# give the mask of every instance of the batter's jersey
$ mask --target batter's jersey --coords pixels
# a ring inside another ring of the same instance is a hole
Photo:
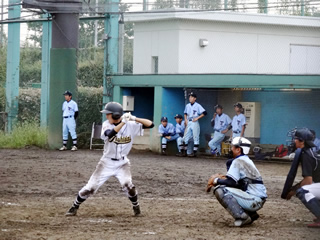
[[[221,131],[225,130],[231,122],[231,120],[229,116],[223,113],[219,116],[218,114],[215,118],[214,121],[214,130]]]
[[[109,139],[105,134],[106,129],[107,130],[111,130],[115,128],[115,124],[110,124],[108,120],[107,120],[103,123],[101,133],[101,139],[105,141],[103,157],[101,158],[109,158],[120,159],[128,155],[132,147],[134,137],[139,136],[143,136],[143,126],[141,123],[137,123],[133,121],[128,121],[120,130],[110,142]]]
[[[76,111],[78,111],[78,106],[76,102],[72,100],[68,101],[70,102],[64,101],[64,102],[62,106],[63,116],[64,117],[74,116]]]
[[[167,123],[167,125],[165,128],[161,123],[158,128],[158,132],[163,135],[164,133],[167,136],[172,136],[176,134],[174,125],[170,123]]]
[[[262,181],[262,178],[258,170],[251,159],[246,155],[241,155],[233,160],[231,165],[227,173],[227,176],[230,177],[238,183],[241,179],[248,178],[252,180]],[[248,184],[248,187],[246,191],[248,193],[261,198],[267,198],[266,189],[264,185],[265,184],[256,183],[254,184]]]
[[[187,104],[184,111],[184,114],[187,114],[187,117],[188,121],[192,121],[192,119],[196,118],[206,111],[199,103],[196,102],[192,104],[190,103]]]
[[[239,115],[235,115],[233,118],[232,123],[232,131],[235,132],[241,132],[242,130],[242,126],[246,124],[246,116],[245,118],[244,114],[240,113]]]
[[[176,133],[178,134],[182,137],[183,137],[185,129],[185,121],[182,121],[181,124],[178,124],[177,122],[176,127]]]

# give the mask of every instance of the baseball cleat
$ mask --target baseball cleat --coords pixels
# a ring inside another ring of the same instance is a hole
[[[133,206],[134,215],[137,216],[139,216],[141,214],[140,207],[138,204],[137,206]]]
[[[72,206],[65,215],[66,216],[75,216],[77,212],[78,208],[77,208],[73,206]]]
[[[248,219],[242,220],[244,219],[239,219],[235,220],[234,225],[234,226],[239,227],[243,227],[241,226],[247,225],[252,223],[252,221],[250,217],[246,218]]]
[[[184,157],[184,154],[181,152],[180,152],[175,155],[178,157]]]
[[[67,150],[67,147],[66,146],[62,146],[59,150],[62,151]]]
[[[77,151],[78,150],[76,146],[73,146],[71,149],[71,151]]]
[[[315,219],[317,220],[313,222],[315,223],[308,224],[307,227],[312,228],[320,228],[320,219]]]
[[[192,153],[187,155],[189,157],[196,157],[196,154]]]

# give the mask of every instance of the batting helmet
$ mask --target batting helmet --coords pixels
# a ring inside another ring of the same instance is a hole
[[[242,148],[244,154],[248,154],[250,150],[251,142],[247,139],[243,137],[236,137],[232,140],[231,144],[234,146],[236,146]]]
[[[116,120],[120,118],[123,114],[123,110],[122,105],[116,102],[110,102],[106,104],[104,110],[101,111],[101,113],[110,114],[112,114],[112,118]]]

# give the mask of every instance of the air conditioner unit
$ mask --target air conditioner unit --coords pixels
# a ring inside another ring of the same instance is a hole
[[[244,136],[247,138],[254,138],[254,139],[259,141],[260,139],[260,129],[261,121],[260,123],[261,113],[261,104],[258,102],[241,102],[244,112],[246,119],[247,126],[246,127]]]
[[[123,111],[134,111],[134,96],[123,96]]]

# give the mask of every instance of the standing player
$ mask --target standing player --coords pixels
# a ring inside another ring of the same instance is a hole
[[[192,91],[189,95],[189,102],[191,102],[186,105],[184,112],[185,124],[187,128],[186,133],[184,136],[183,140],[186,145],[188,144],[189,140],[193,137],[194,142],[194,146],[193,153],[189,154],[188,157],[195,157],[198,149],[199,148],[200,138],[199,140],[200,132],[200,125],[198,121],[200,119],[206,115],[208,115],[206,111],[200,104],[196,102],[197,95],[193,92]]]
[[[234,109],[236,113],[236,114],[233,118],[231,125],[229,125],[228,129],[229,131],[232,127],[233,134],[232,136],[233,138],[238,137],[243,137],[244,135],[246,124],[246,118],[242,112],[242,105],[241,103],[238,103],[234,104]]]
[[[220,203],[232,216],[235,219],[234,226],[240,227],[244,225],[251,224],[260,217],[259,216],[256,211],[262,208],[267,198],[266,189],[263,183],[261,175],[253,162],[247,155],[249,153],[251,142],[245,138],[237,137],[232,140],[232,146],[233,160],[227,164],[231,164],[227,172],[226,178],[216,177],[213,181],[213,186],[216,186],[214,190],[214,194]]]
[[[306,226],[311,227],[320,228],[320,160],[316,157],[314,151],[313,153],[312,147],[315,147],[313,140],[314,136],[309,129],[305,128],[296,131],[294,138],[295,145],[298,150],[295,152],[301,151],[298,156],[298,162],[301,162],[303,180],[293,187],[286,197],[287,200],[291,199],[292,195],[296,195],[310,212],[315,215],[314,223],[308,225]],[[292,173],[293,180],[297,172],[298,164],[297,164],[295,169]],[[291,173],[291,169],[289,173]]]
[[[65,97],[65,101],[62,106],[63,116],[63,146],[58,150],[62,151],[67,150],[67,144],[69,131],[72,138],[73,144],[71,151],[76,151],[77,149],[77,135],[75,130],[76,128],[76,121],[75,121],[78,116],[78,107],[77,103],[73,100],[72,99],[72,93],[69,91],[65,91],[64,95]]]
[[[176,140],[179,136],[180,135],[176,134],[175,128],[173,124],[169,123],[167,117],[162,117],[161,119],[161,123],[158,128],[159,135],[160,133],[162,137],[161,144],[161,151],[162,155],[166,155],[167,143],[168,142]]]
[[[211,149],[211,153],[217,155],[215,156],[220,156],[221,154],[221,143],[225,137],[225,133],[228,131],[227,127],[231,124],[231,120],[229,116],[223,113],[223,107],[219,104],[215,106],[215,112],[211,121],[211,126],[213,127],[214,131],[214,135],[210,142],[208,144]]]
[[[79,192],[72,206],[65,215],[68,216],[75,216],[81,203],[83,203],[88,197],[97,192],[100,186],[112,176],[115,176],[119,181],[123,189],[126,193],[133,206],[134,214],[139,216],[140,210],[137,192],[132,182],[130,167],[130,162],[127,156],[131,150],[134,137],[143,135],[143,129],[147,128],[151,128],[154,126],[151,120],[144,119],[135,117],[128,113],[123,114],[123,108],[118,102],[109,102],[101,112],[106,114],[107,120],[102,124],[101,137],[105,142],[103,155],[88,182]]]
[[[178,152],[177,156],[182,157],[186,156],[187,154],[185,149],[185,145],[183,140],[185,128],[185,121],[181,120],[183,119],[182,115],[178,114],[176,114],[174,118],[175,118],[176,122],[176,133],[180,136],[177,138],[177,142],[179,153]]]

